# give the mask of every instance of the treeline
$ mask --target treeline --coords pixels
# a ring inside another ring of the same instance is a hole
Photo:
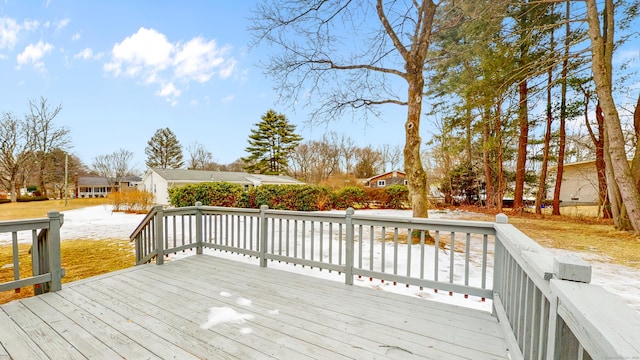
[[[216,182],[182,186],[169,189],[170,204],[176,207],[193,206],[196,202],[200,202],[204,205],[213,206],[249,208],[258,208],[262,205],[267,205],[270,209],[309,211],[317,211],[333,209],[360,208],[368,208],[372,207],[381,208],[403,209],[408,206],[408,191],[405,185],[395,185],[378,189],[348,186],[335,191],[326,186],[310,185],[266,185],[244,189],[243,185],[223,182]]]

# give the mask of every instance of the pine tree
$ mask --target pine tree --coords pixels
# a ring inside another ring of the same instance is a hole
[[[145,149],[145,153],[147,156],[146,165],[151,168],[172,169],[177,169],[182,167],[184,162],[183,163],[182,147],[173,132],[168,128],[164,128],[156,130],[156,131],[152,138],[148,141],[148,145]]]
[[[262,121],[256,124],[249,137],[249,146],[245,149],[250,155],[242,160],[251,165],[244,168],[249,172],[259,172],[265,174],[277,175],[287,173],[287,161],[295,148],[302,139],[302,137],[295,133],[295,125],[289,123],[284,115],[276,113],[274,110],[270,110],[261,117]]]

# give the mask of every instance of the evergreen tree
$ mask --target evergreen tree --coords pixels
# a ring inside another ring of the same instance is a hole
[[[295,129],[295,125],[289,123],[284,115],[276,113],[274,110],[270,110],[261,117],[262,121],[256,124],[249,137],[249,146],[245,149],[250,155],[242,160],[251,165],[244,168],[247,172],[257,172],[274,175],[283,174],[287,172],[287,164],[288,160],[295,148],[302,139],[302,137],[294,133]]]
[[[172,169],[177,169],[182,167],[184,163],[183,161],[182,148],[174,133],[168,128],[161,129],[158,129],[149,141],[144,153],[147,155],[146,165],[151,168]]]

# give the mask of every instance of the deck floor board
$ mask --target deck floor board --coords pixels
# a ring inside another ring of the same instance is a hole
[[[63,285],[62,291],[0,305],[0,358],[120,358],[298,359],[508,359],[505,339],[495,318],[484,312],[337,282],[205,255],[198,255],[158,265],[145,265]],[[215,323],[210,312],[222,310],[250,316],[244,323],[229,322]]]

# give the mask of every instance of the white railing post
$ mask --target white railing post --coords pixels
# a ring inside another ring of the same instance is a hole
[[[154,234],[156,249],[156,265],[162,265],[164,261],[164,211],[162,206],[156,206],[156,213],[154,217],[155,228],[154,230],[155,234]]]
[[[260,228],[259,251],[260,267],[267,267],[267,259],[266,257],[267,249],[268,223],[267,225],[268,220],[267,220],[265,212],[268,209],[268,205],[261,205],[260,210]]]
[[[575,254],[562,254],[554,257],[554,262],[553,266],[554,274],[557,279],[585,283],[590,283],[591,279],[591,266]]]
[[[63,271],[61,267],[60,233],[60,229],[63,219],[63,215],[56,211],[48,211],[49,225],[49,231],[47,232],[48,244],[47,248],[48,250],[48,262],[49,268],[48,270],[51,274],[51,283],[48,291],[57,291],[61,290],[61,280],[63,275]],[[44,254],[40,255],[44,257]]]
[[[195,203],[196,209],[196,254],[203,254],[203,219],[202,210],[199,208],[202,206],[202,202],[199,201]]]
[[[355,260],[354,241],[354,231],[352,219],[354,212],[354,208],[348,208],[345,215],[346,237],[345,260],[345,285],[353,285],[353,268]]]
[[[496,215],[496,219],[495,222],[498,223],[503,224],[507,224],[508,222],[508,216],[503,213],[500,213]]]
[[[553,266],[553,277],[561,280],[585,283],[590,283],[591,279],[591,266],[576,255],[572,254],[564,254],[554,257]],[[547,359],[556,359],[561,357],[560,351],[564,348],[566,339],[563,338],[563,332],[559,325],[562,325],[562,320],[558,315],[558,299],[557,294],[551,293],[549,316],[549,326],[547,342]]]
[[[505,249],[502,243],[503,239],[499,239],[498,233],[496,233],[496,237],[494,243],[494,260],[493,283],[493,292],[498,294],[500,297],[504,297],[502,293],[503,289],[504,266],[504,253]],[[501,213],[496,215],[495,222],[499,224],[508,224],[508,219],[507,215]],[[495,306],[495,302],[492,311],[493,315],[497,317]]]

